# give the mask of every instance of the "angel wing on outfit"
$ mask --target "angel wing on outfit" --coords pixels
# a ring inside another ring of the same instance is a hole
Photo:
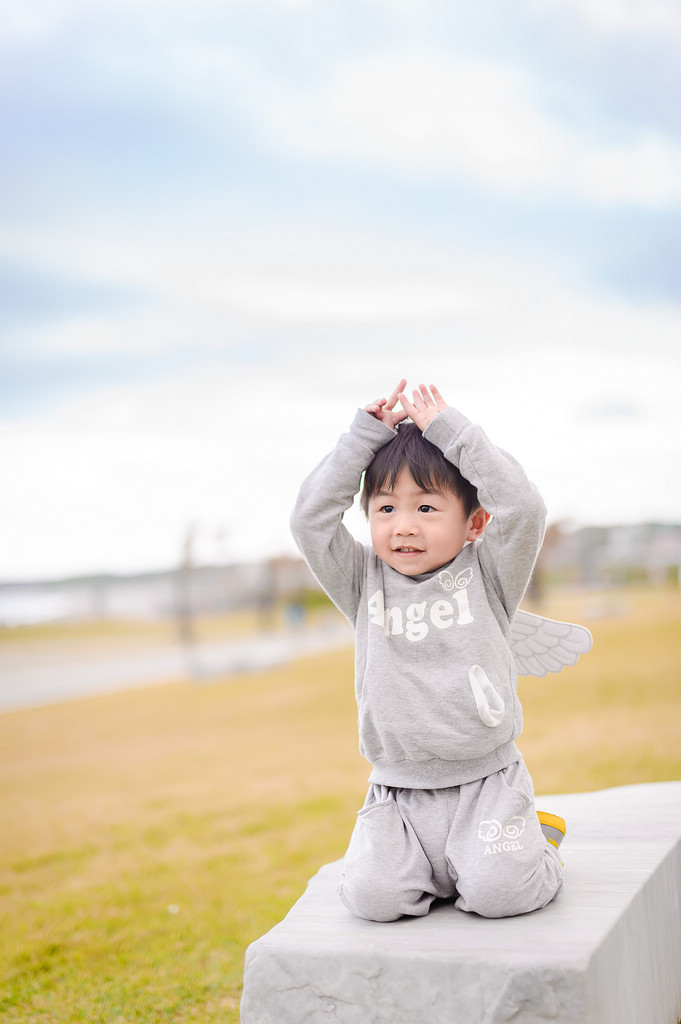
[[[514,656],[519,674],[542,677],[551,672],[560,672],[564,667],[574,665],[580,656],[591,649],[593,642],[590,631],[585,627],[571,623],[553,620],[519,609],[511,626],[511,649]]]

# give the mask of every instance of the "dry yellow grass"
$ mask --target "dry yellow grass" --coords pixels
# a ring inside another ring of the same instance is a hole
[[[136,1021],[236,1022],[244,947],[281,917],[320,863],[341,856],[365,789],[368,769],[357,753],[351,651],[311,658],[273,671],[195,686],[176,683],[0,716],[0,903],[5,923],[0,933],[0,1020],[46,1024],[86,1021],[120,1024]],[[561,675],[520,683],[527,725],[520,742],[540,793],[562,792],[681,777],[678,737],[681,705],[681,594],[672,590],[632,592],[600,599],[596,618],[592,598],[551,600],[542,612],[588,623],[595,637],[594,651]]]
[[[588,623],[594,638],[593,650],[573,668],[541,679],[521,679],[520,690],[525,716],[525,729],[519,743],[534,779],[537,793],[583,791],[619,785],[681,778],[681,749],[678,738],[681,721],[681,593],[677,590],[640,590],[551,601],[543,612],[553,617]]]
[[[6,926],[0,936],[0,1017],[4,1022],[129,1021],[236,1021],[244,946],[284,914],[318,864],[341,855],[366,778],[366,767],[355,750],[351,655],[348,651],[261,674],[199,686],[172,684],[0,716],[0,827],[3,838],[0,860],[0,901]]]

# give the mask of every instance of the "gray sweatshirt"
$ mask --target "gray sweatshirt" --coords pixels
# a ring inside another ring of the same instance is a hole
[[[396,787],[431,789],[460,785],[489,775],[520,759],[514,740],[522,730],[522,713],[517,694],[517,673],[509,646],[510,626],[529,581],[544,532],[545,507],[539,494],[513,457],[492,444],[482,430],[457,411],[448,408],[431,422],[424,433],[478,490],[480,505],[493,516],[482,539],[466,545],[451,563],[421,576],[406,576],[389,567],[372,550],[354,539],[341,520],[360,487],[362,474],[378,450],[395,436],[395,431],[360,409],[348,433],[303,483],[291,521],[293,534],[316,579],[355,628],[355,681],[361,753],[374,766],[370,781]]]

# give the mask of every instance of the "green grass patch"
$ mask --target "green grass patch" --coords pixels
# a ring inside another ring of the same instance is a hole
[[[350,650],[266,672],[197,686],[176,683],[0,716],[0,911],[0,1019],[7,1024],[182,1022],[237,1024],[245,947],[282,917],[321,864],[342,856],[365,790],[368,768],[358,755]],[[546,614],[587,622],[594,635],[594,652],[560,675],[520,683],[527,725],[520,743],[540,793],[567,792],[681,777],[677,728],[681,706],[680,593],[647,590],[595,598],[560,598],[542,609]]]

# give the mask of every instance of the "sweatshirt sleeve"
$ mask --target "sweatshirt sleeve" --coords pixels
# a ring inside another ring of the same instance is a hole
[[[538,490],[528,479],[523,469],[513,457],[490,441],[483,430],[454,409],[448,409],[438,415],[425,430],[424,437],[439,448],[448,460],[458,467],[463,476],[477,488],[480,505],[493,516],[479,545],[479,557],[483,571],[492,585],[510,620],[514,617],[528,584],[544,536],[546,509]]]
[[[366,568],[367,549],[354,539],[342,522],[343,515],[352,504],[360,487],[362,474],[377,451],[392,439],[396,432],[360,408],[349,431],[341,436],[336,447],[303,482],[291,518],[291,530],[298,546],[315,577],[338,608],[353,622],[356,615]]]

